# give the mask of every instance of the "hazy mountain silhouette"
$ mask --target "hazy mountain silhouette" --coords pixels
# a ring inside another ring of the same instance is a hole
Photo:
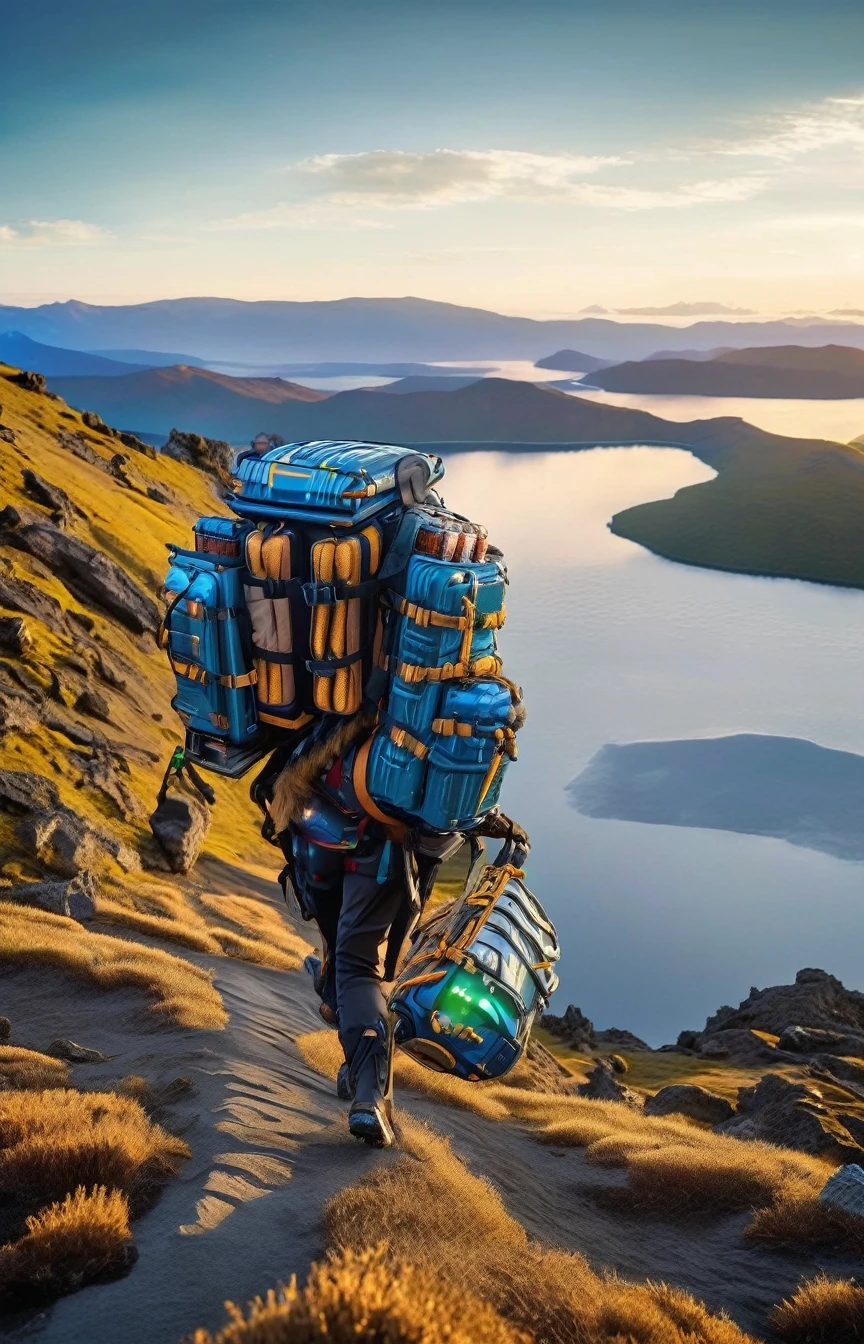
[[[288,401],[312,403],[325,399],[326,394],[276,378],[234,378],[213,371],[181,365],[129,374],[124,377],[94,377],[50,378],[50,387],[76,408],[95,410],[110,423],[145,433],[167,434],[173,426],[236,442],[244,441],[259,431],[277,432],[276,413]]]
[[[146,367],[144,363],[134,364],[99,355],[42,344],[17,331],[0,332],[0,363],[41,373],[47,376],[76,376],[95,375],[111,377],[127,374]]]
[[[629,362],[606,368],[592,375],[591,384],[608,390],[643,393],[675,393],[715,396],[830,399],[864,397],[864,351],[844,346],[826,345],[813,349],[789,345],[780,347],[742,349],[720,354],[707,361],[657,357],[641,362]]]
[[[669,316],[724,315],[753,316],[754,310],[726,305],[715,301],[679,302],[663,306],[630,307],[617,309],[616,312],[622,315],[645,316]]]
[[[607,366],[609,361],[575,350],[564,349],[535,361],[535,367],[542,369],[558,370],[579,373],[590,373]]]
[[[830,341],[864,348],[864,325],[819,323],[812,326],[781,322],[698,322],[685,328],[653,323],[628,323],[599,318],[541,321],[415,298],[352,298],[323,302],[243,301],[219,298],[184,298],[133,305],[101,306],[72,301],[31,308],[0,307],[0,328],[20,330],[36,340],[77,350],[108,349],[188,350],[208,362],[419,361],[494,359],[538,359],[551,350],[566,348],[592,351],[598,358],[616,361],[641,358],[658,349],[795,344],[812,346]]]

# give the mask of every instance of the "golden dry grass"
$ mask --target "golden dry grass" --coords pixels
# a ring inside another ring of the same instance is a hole
[[[811,1193],[811,1196],[780,1198],[765,1208],[758,1210],[745,1232],[746,1238],[775,1249],[798,1249],[805,1247],[864,1256],[864,1219],[823,1203]]]
[[[14,1195],[35,1207],[71,1194],[80,1186],[89,1189],[100,1185],[125,1192],[136,1208],[144,1207],[190,1154],[187,1144],[151,1122],[137,1101],[111,1093],[83,1093],[71,1089],[43,1091],[13,1091],[0,1093],[0,1197]]]
[[[524,1344],[530,1344],[529,1338],[508,1325],[490,1305],[457,1290],[438,1273],[394,1260],[384,1245],[357,1252],[348,1249],[313,1266],[306,1286],[299,1290],[294,1279],[289,1287],[253,1301],[245,1314],[232,1304],[226,1304],[230,1322],[214,1336],[202,1329],[192,1336],[191,1344],[334,1344]]]
[[[778,1337],[788,1344],[859,1344],[864,1337],[864,1289],[849,1280],[833,1280],[824,1275],[802,1284],[791,1300],[783,1302],[773,1313],[771,1323]]]
[[[0,1249],[0,1298],[43,1299],[74,1291],[91,1281],[122,1270],[131,1262],[128,1202],[122,1193],[99,1186],[88,1192],[82,1187],[26,1219],[26,1232],[22,1237]]]
[[[0,1049],[0,1088],[43,1090],[58,1087],[64,1087],[68,1081],[69,1071],[65,1062],[40,1052],[14,1046],[2,1045]]]
[[[144,946],[103,934],[88,931],[74,920],[6,902],[0,902],[0,958],[3,962],[49,966],[87,980],[101,988],[138,987],[153,997],[152,1013],[170,1023],[190,1028],[223,1028],[228,1017],[208,972],[161,949]]]
[[[523,1228],[508,1214],[497,1192],[484,1180],[469,1173],[442,1138],[424,1126],[402,1116],[403,1139],[407,1155],[393,1164],[379,1167],[361,1181],[337,1194],[324,1209],[328,1231],[335,1248],[362,1251],[384,1239],[395,1257],[427,1269],[459,1290],[481,1297],[538,1344],[756,1344],[725,1316],[714,1315],[684,1293],[660,1284],[631,1285],[613,1276],[599,1277],[582,1257],[529,1241]]]

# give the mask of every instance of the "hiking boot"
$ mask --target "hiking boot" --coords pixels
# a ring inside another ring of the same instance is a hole
[[[374,1147],[389,1147],[396,1141],[392,1112],[392,1037],[387,1023],[381,1020],[375,1026],[364,1029],[350,1057],[344,1077],[340,1079],[341,1085],[351,1098],[349,1114],[349,1130],[353,1136]]]

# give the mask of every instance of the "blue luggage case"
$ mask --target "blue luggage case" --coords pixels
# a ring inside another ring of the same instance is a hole
[[[278,446],[261,455],[245,452],[236,461],[232,477],[232,492],[225,501],[240,517],[290,519],[333,526],[354,526],[396,504],[422,502],[427,490],[444,475],[442,459],[397,446],[354,442],[321,441]]]

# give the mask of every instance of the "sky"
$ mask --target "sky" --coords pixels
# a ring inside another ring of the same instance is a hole
[[[118,5],[115,0],[0,0],[0,302],[28,304],[73,298],[107,304],[204,293],[248,299],[324,299],[355,295],[413,295],[534,316],[570,316],[595,303],[611,309],[711,300],[764,313],[864,308],[864,5],[858,0],[578,0],[399,0],[243,0],[156,0]]]

